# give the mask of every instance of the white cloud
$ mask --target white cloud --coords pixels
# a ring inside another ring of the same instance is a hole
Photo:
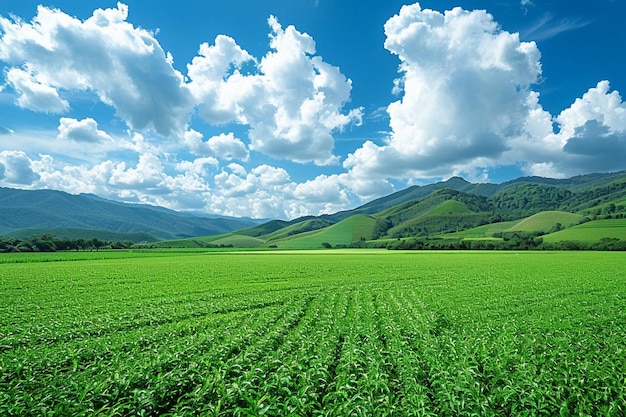
[[[91,118],[86,118],[80,121],[72,118],[61,118],[59,126],[58,125],[59,134],[56,138],[63,140],[71,140],[76,142],[91,143],[95,143],[114,140],[105,132],[100,129],[99,131],[97,122]]]
[[[210,167],[218,167],[219,165],[218,160],[212,157],[201,157],[203,158],[198,158],[193,161],[182,161],[175,166],[178,171],[183,171],[198,176],[202,177],[207,176],[209,172],[208,169]]]
[[[576,30],[591,24],[591,20],[584,20],[580,18],[575,19],[567,18],[556,20],[552,14],[545,14],[532,25],[524,30],[523,34],[525,38],[532,39],[536,41],[544,41],[565,32]]]
[[[562,111],[555,119],[559,129],[558,133],[546,135],[543,140],[545,156],[543,160],[539,159],[539,164],[544,163],[550,166],[558,176],[568,176],[586,173],[626,169],[626,105],[623,101],[618,91],[610,91],[610,85],[608,81],[601,81],[595,87],[591,88],[580,98],[576,99],[570,107]]]
[[[135,168],[127,167],[126,162],[121,162],[114,167],[109,180],[109,184],[117,187],[138,188],[157,192],[165,178],[164,170],[160,160],[156,155],[147,153],[139,156],[139,160]]]
[[[449,176],[455,172],[471,170],[476,165],[495,166],[510,146],[511,139],[523,134],[529,113],[533,110],[529,104],[529,98],[534,94],[529,88],[541,75],[540,54],[534,42],[521,42],[518,35],[501,30],[491,15],[484,11],[465,11],[458,7],[443,13],[421,8],[419,4],[404,7],[385,24],[385,47],[400,59],[400,77],[396,83],[396,92],[402,94],[401,99],[390,104],[387,109],[390,119],[391,133],[385,145],[381,146],[368,142],[347,157],[344,165],[355,179],[371,179]]]
[[[249,158],[249,152],[244,143],[241,139],[235,137],[232,132],[225,134],[223,133],[210,138],[204,143],[202,134],[192,129],[184,133],[184,138],[185,144],[189,147],[192,153],[196,155],[209,155],[228,160],[236,159],[246,162]]]
[[[171,61],[152,34],[127,22],[128,6],[119,3],[116,9],[97,9],[89,19],[82,21],[55,9],[39,6],[36,15],[31,23],[0,17],[0,27],[3,33],[0,39],[0,59],[15,66],[8,71],[8,81],[20,94],[18,102],[23,107],[38,111],[61,113],[69,109],[69,103],[59,97],[59,91],[92,91],[105,103],[114,107],[121,118],[133,129],[151,129],[164,136],[180,135],[190,118],[193,102],[182,75],[172,67]]]
[[[567,109],[563,110],[556,119],[561,129],[561,135],[570,137],[574,134],[576,129],[582,127],[590,120],[594,120],[604,125],[612,131],[622,131],[626,130],[626,107],[618,91],[610,91],[610,83],[606,80],[598,83],[595,88],[591,88],[580,98],[576,99],[574,103]]]
[[[334,145],[333,132],[345,128],[348,124],[361,122],[361,109],[354,109],[345,114],[341,110],[350,97],[351,83],[337,68],[323,61],[321,57],[315,55],[315,42],[310,35],[297,31],[292,25],[284,29],[273,15],[268,21],[272,31],[270,35],[270,51],[258,62],[249,54],[237,45],[232,38],[217,36],[214,46],[202,45],[198,56],[188,66],[190,88],[200,105],[200,116],[212,123],[224,123],[233,121],[250,126],[251,149],[274,157],[290,159],[299,162],[314,162],[319,165],[334,164],[339,160],[332,152]],[[241,70],[245,63],[254,64],[255,73],[246,76]]]
[[[214,177],[216,192],[211,196],[209,207],[211,211],[229,215],[244,215],[262,218],[295,218],[307,215],[317,215],[325,213],[332,213],[346,208],[351,202],[349,189],[344,182],[343,175],[321,175],[314,179],[299,184],[291,180],[288,173],[284,169],[267,165],[260,165],[248,172],[245,168],[237,164],[231,164]]]
[[[20,94],[17,103],[20,107],[31,110],[49,113],[62,113],[69,110],[69,104],[66,100],[61,99],[56,89],[48,85],[41,83],[34,74],[14,67],[7,72],[7,80],[15,90]]]
[[[283,185],[287,185],[291,183],[290,177],[286,170],[282,168],[269,166],[270,165],[263,164],[251,170],[251,173],[257,177],[260,185],[264,187],[279,187]]]
[[[0,165],[2,165],[2,180],[9,185],[30,186],[39,179],[38,174],[33,170],[32,161],[27,154],[21,151],[0,151]]]
[[[191,80],[190,89],[199,105],[199,113],[203,119],[214,124],[221,124],[237,120],[240,110],[236,100],[236,92],[229,91],[234,82],[240,75],[239,71],[246,62],[255,61],[254,57],[244,50],[230,37],[223,35],[218,35],[215,40],[215,45],[211,46],[206,43],[200,45],[197,57],[193,58],[192,63],[187,65],[188,75]]]

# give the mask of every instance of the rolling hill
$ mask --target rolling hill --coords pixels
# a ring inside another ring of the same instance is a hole
[[[381,246],[404,239],[457,242],[469,239],[509,241],[513,238],[521,242],[531,242],[533,236],[543,236],[548,243],[571,239],[597,239],[608,238],[626,241],[626,171],[618,173],[594,174],[564,179],[525,177],[500,184],[472,184],[458,177],[425,186],[415,186],[372,201],[357,208],[328,215],[302,217],[291,221],[275,220],[263,222],[244,219],[200,217],[156,207],[113,202],[89,195],[75,196],[54,191],[27,191],[0,189],[0,233],[24,233],[25,228],[39,233],[50,229],[58,233],[64,230],[118,233],[141,237],[147,243],[152,236],[161,240],[153,246],[164,247],[200,247],[229,246],[250,248],[257,247],[271,247],[295,249],[347,246]]]
[[[297,219],[287,224],[282,228],[270,227],[271,233],[254,235],[266,241],[263,245],[282,248],[319,248],[325,246],[360,246],[364,243],[374,245],[405,238],[461,240],[466,239],[487,239],[502,240],[501,236],[513,233],[540,235],[575,226],[579,223],[594,219],[625,216],[626,212],[626,172],[614,174],[596,174],[561,180],[527,177],[501,184],[472,184],[458,178],[424,187],[413,187],[373,201],[353,210],[315,218]],[[355,233],[358,224],[365,225],[362,233]],[[621,223],[615,228],[621,230]],[[243,231],[234,233],[250,233]]]
[[[292,249],[304,249],[313,247],[336,246],[348,246],[357,241],[372,239],[372,235],[376,220],[374,217],[362,214],[357,214],[330,226],[324,228],[303,233],[284,238],[271,241],[273,245],[281,248]]]
[[[592,242],[596,242],[606,238],[613,239],[626,240],[626,219],[607,219],[591,221],[543,236],[544,241],[549,242],[569,241]]]

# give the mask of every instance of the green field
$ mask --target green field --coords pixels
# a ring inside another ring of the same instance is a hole
[[[626,219],[607,219],[605,220],[596,220],[574,226],[570,228],[543,236],[544,241],[548,242],[569,241],[579,241],[588,242],[599,241],[603,238],[610,238],[626,240]]]
[[[568,415],[623,416],[626,412],[626,253],[618,252],[407,252],[364,250],[229,252],[127,252],[31,254],[8,254],[0,257],[0,416],[83,415],[264,415],[453,416]]]

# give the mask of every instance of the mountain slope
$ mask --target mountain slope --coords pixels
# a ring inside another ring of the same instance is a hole
[[[371,216],[361,214],[357,214],[323,229],[310,231],[285,238],[267,242],[282,248],[296,249],[311,248],[321,248],[327,244],[332,246],[343,245],[348,246],[355,242],[362,240],[368,240],[372,238],[372,233],[376,220]]]
[[[586,191],[592,194],[594,189],[610,188],[612,184],[626,181],[626,171],[611,173],[602,173],[582,175],[566,179],[556,179],[533,176],[529,177],[522,177],[499,184],[483,183],[474,184],[458,177],[453,177],[448,180],[422,186],[412,186],[405,189],[377,199],[351,210],[343,211],[330,215],[321,216],[335,222],[349,217],[355,214],[375,214],[402,203],[423,198],[438,190],[447,189],[487,197],[491,197],[508,190],[514,189],[521,186],[538,185],[553,187],[575,193]],[[558,207],[544,209],[552,210],[564,209]],[[532,214],[543,210],[536,209]]]
[[[626,216],[626,172],[611,174],[596,174],[561,180],[533,177],[521,178],[501,185],[487,184],[471,184],[459,178],[423,187],[414,187],[374,201],[353,210],[319,217],[328,220],[341,220],[336,224],[318,231],[293,235],[287,240],[276,241],[278,247],[308,248],[319,247],[325,242],[335,245],[355,242],[349,229],[343,236],[338,234],[338,225],[353,221],[367,212],[375,221],[372,231],[372,239],[393,239],[409,237],[426,238],[492,238],[498,234],[516,232],[541,234],[572,226],[590,219],[601,218],[620,218]],[[419,198],[405,200],[425,192],[429,193]],[[278,229],[271,234],[277,236],[285,229]],[[456,190],[445,186],[461,188],[470,192]]]
[[[46,190],[31,191],[5,188],[0,188],[0,234],[15,233],[22,229],[56,229],[60,228],[87,229],[120,233],[144,233],[159,239],[170,239],[210,235],[228,232],[256,225],[255,221],[230,218],[209,218],[181,213],[163,208],[144,205],[128,204],[106,200],[92,195],[73,195],[58,191]]]

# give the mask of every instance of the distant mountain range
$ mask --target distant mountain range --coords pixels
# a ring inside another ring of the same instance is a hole
[[[525,233],[531,236],[545,236],[545,242],[559,242],[567,240],[599,241],[604,238],[626,241],[626,171],[616,173],[583,175],[567,179],[553,179],[537,177],[523,177],[500,184],[474,184],[457,177],[424,186],[414,186],[372,201],[357,208],[328,215],[304,217],[290,221],[273,220],[251,228],[229,233],[198,238],[159,242],[158,246],[175,247],[226,245],[249,247],[312,248],[362,245],[384,247],[406,238],[455,241],[451,246],[461,247],[460,241],[465,240],[475,246],[485,245],[483,240],[499,244],[512,233]]]
[[[622,219],[626,213],[626,171],[614,173],[582,175],[566,179],[554,179],[538,177],[523,177],[499,184],[471,183],[459,177],[423,186],[414,186],[375,200],[354,209],[328,215],[303,217],[291,221],[273,220],[269,221],[183,213],[159,207],[110,201],[90,194],[73,195],[58,191],[45,190],[27,191],[0,187],[0,235],[22,237],[48,233],[61,238],[99,238],[105,240],[129,240],[135,242],[149,242],[162,241],[165,246],[231,245],[236,246],[321,247],[322,243],[333,245],[350,245],[355,242],[413,237],[456,236],[466,230],[467,236],[482,236],[482,228],[491,225],[490,232],[484,232],[486,238],[521,223],[523,230],[544,232],[568,227],[591,220]],[[623,232],[626,241],[626,229],[614,229],[619,238]]]
[[[91,194],[72,195],[64,192],[49,190],[24,190],[5,188],[0,188],[0,235],[19,237],[26,237],[38,234],[49,233],[61,238],[91,238],[95,237],[106,240],[128,240],[136,242],[183,238],[197,236],[220,234],[254,226],[263,220],[243,219],[219,216],[205,217],[148,205],[130,204],[107,200]]]

